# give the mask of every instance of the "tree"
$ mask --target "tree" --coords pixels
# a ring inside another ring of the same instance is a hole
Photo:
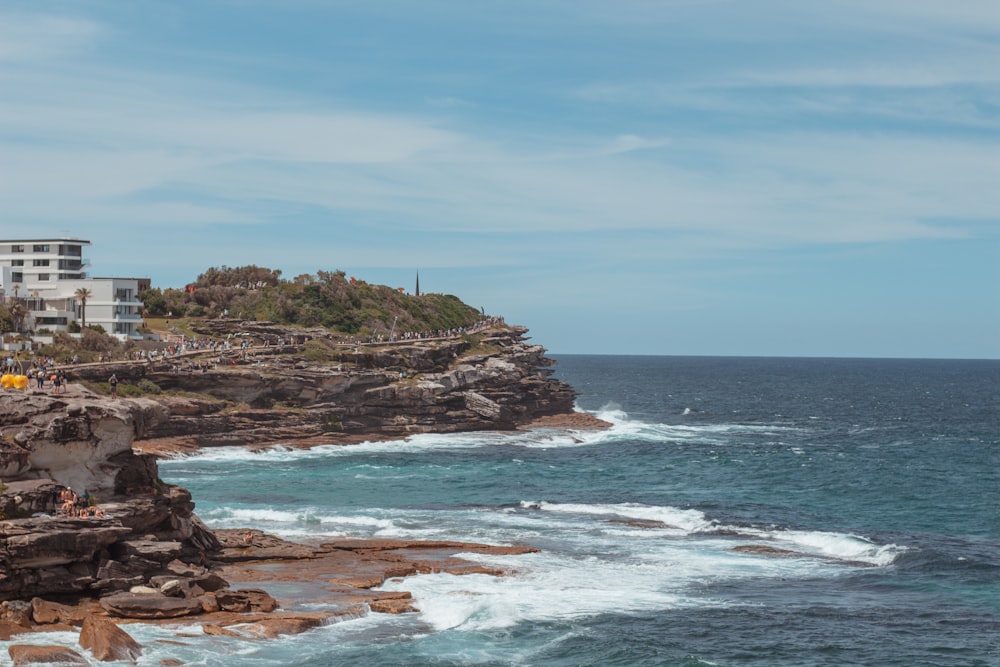
[[[15,299],[9,308],[9,312],[15,327],[15,329],[19,334],[22,330],[24,321],[28,313],[27,309],[20,299]]]
[[[167,300],[162,291],[158,288],[152,288],[146,290],[140,291],[138,295],[139,299],[144,305],[144,312],[149,315],[156,317],[166,315],[169,310]]]
[[[80,302],[81,317],[82,323],[81,328],[86,328],[86,317],[85,313],[87,300],[92,296],[92,292],[88,288],[80,287],[75,292],[75,296]]]

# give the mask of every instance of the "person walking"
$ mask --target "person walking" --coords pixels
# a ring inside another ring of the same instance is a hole
[[[112,399],[118,399],[118,379],[115,373],[112,373],[108,381],[110,388],[110,392]]]

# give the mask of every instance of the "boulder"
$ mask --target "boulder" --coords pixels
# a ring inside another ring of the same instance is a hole
[[[202,609],[205,613],[212,613],[220,611],[220,607],[217,599],[215,593],[209,592],[197,598],[197,599],[201,605]]]
[[[30,602],[22,600],[10,600],[0,603],[0,620],[14,625],[26,628],[30,627],[33,621],[32,614],[32,606]]]
[[[132,594],[146,594],[151,595],[160,593],[161,591],[157,588],[153,586],[143,585],[137,585],[130,588],[128,592]]]
[[[144,539],[135,539],[131,540],[123,540],[116,543],[112,551],[116,559],[127,563],[130,559],[139,558],[159,563],[167,563],[175,559],[180,551],[182,546],[179,541],[163,541]]]
[[[399,614],[419,611],[412,603],[412,600],[400,598],[395,599],[385,599],[373,600],[369,602],[369,607],[371,611],[376,613]]]
[[[238,637],[243,636],[236,632],[214,624],[204,624],[202,627],[204,634],[215,636]]]
[[[278,607],[277,601],[263,590],[255,589],[229,590],[216,591],[215,596],[221,610],[225,611],[242,613],[249,612],[270,612]]]
[[[175,618],[202,613],[202,606],[198,600],[182,598],[170,598],[157,593],[153,594],[143,593],[119,593],[99,600],[101,607],[110,614],[118,617],[140,619],[154,619]]]
[[[72,606],[62,604],[37,598],[31,600],[32,614],[35,624],[50,624],[61,623],[69,625],[79,625],[84,619],[86,615],[85,611]]]
[[[295,616],[297,617],[283,617],[279,616],[260,620],[241,627],[246,633],[259,638],[272,639],[282,635],[290,635],[299,634],[322,624],[322,618]]]
[[[204,575],[192,577],[190,581],[195,586],[207,592],[215,592],[229,587],[229,583],[219,575],[212,573],[208,573]]]
[[[49,664],[57,663],[63,665],[89,665],[88,661],[74,650],[66,647],[49,645],[11,645],[8,650],[12,663],[12,667],[27,667],[28,665]]]
[[[142,570],[136,570],[132,565],[113,560],[109,560],[100,567],[96,575],[96,580],[91,587],[96,590],[127,590],[136,585],[143,583],[144,579]]]
[[[131,636],[114,623],[106,619],[93,616],[89,616],[84,620],[79,639],[79,643],[82,648],[89,650],[95,659],[102,661],[128,661],[134,663],[142,653],[142,648]]]
[[[190,589],[190,585],[188,582],[177,579],[171,579],[159,585],[159,592],[168,597],[186,597],[186,592]]]

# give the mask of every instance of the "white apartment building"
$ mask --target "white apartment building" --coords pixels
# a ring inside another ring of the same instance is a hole
[[[138,291],[149,288],[149,280],[136,278],[90,278],[85,270],[90,264],[83,256],[83,247],[91,245],[89,241],[67,237],[51,239],[28,239],[0,240],[0,294],[6,304],[19,299],[28,311],[23,327],[25,331],[66,331],[71,323],[99,325],[108,333],[121,339],[142,338],[138,330],[142,322],[142,303],[138,298]],[[85,308],[76,294],[81,287],[90,291]]]

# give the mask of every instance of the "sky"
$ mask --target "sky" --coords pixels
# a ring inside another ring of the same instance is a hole
[[[256,265],[281,270],[284,278],[337,269],[370,282],[413,290],[418,271],[421,291],[454,294],[470,305],[529,327],[531,338],[554,354],[592,354],[1000,358],[1000,5],[994,0],[754,0],[364,0],[204,0],[66,1],[5,0],[0,5],[0,238],[71,236],[88,240],[93,276],[150,277],[155,287],[182,287],[210,267]]]

